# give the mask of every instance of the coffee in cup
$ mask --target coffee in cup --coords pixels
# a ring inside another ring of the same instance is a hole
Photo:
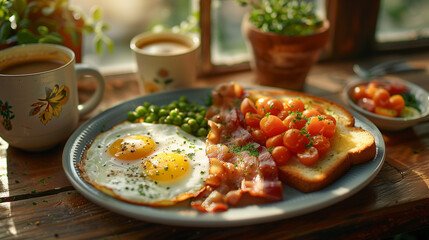
[[[134,54],[137,63],[137,67],[139,78],[139,85],[142,93],[144,94],[181,88],[192,87],[195,82],[197,75],[197,59],[200,42],[198,37],[192,35],[169,32],[162,32],[158,33],[148,32],[135,36],[131,41],[130,47]]]
[[[29,151],[41,151],[52,147],[68,137],[77,126],[79,117],[90,112],[98,105],[102,98],[105,84],[102,75],[95,69],[83,64],[75,64],[75,56],[72,50],[62,46],[51,44],[30,44],[17,46],[0,51],[0,136],[12,146]],[[78,104],[77,80],[86,75],[93,76],[97,81],[98,87],[92,98],[83,104]]]

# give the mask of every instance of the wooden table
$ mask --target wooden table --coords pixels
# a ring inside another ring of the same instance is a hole
[[[308,214],[284,220],[256,225],[226,228],[197,228],[170,226],[141,221],[113,213],[87,200],[73,188],[67,179],[62,168],[62,154],[64,143],[53,149],[42,153],[27,153],[8,146],[3,140],[0,146],[0,239],[202,239],[285,239],[296,238],[301,239],[336,238],[387,238],[399,233],[429,228],[429,123],[423,123],[415,127],[401,132],[394,133],[382,132],[386,145],[386,161],[377,177],[365,188],[351,197],[330,207]],[[304,91],[343,103],[339,93],[352,74],[352,61],[321,63],[312,70]],[[107,87],[103,102],[95,112],[85,118],[81,122],[114,105],[139,95],[135,74],[106,76]],[[250,71],[221,76],[200,78],[196,86],[210,86],[227,81],[236,81],[246,86],[254,84],[254,76]],[[429,91],[429,77],[427,72],[400,74]],[[429,68],[428,54],[409,55],[404,58],[418,65]],[[92,83],[80,85],[82,101],[87,97],[86,91],[93,89]]]

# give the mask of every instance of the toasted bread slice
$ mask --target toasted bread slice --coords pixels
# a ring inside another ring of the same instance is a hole
[[[302,93],[277,90],[262,91],[256,90],[249,91],[251,99],[256,99],[262,96],[270,96],[285,101],[291,98],[299,98],[307,105],[312,105],[316,104],[324,108],[326,112],[334,117],[337,122],[335,135],[331,139],[331,147],[330,151],[321,157],[316,164],[310,167],[302,164],[294,157],[285,164],[279,167],[279,176],[282,181],[291,186],[303,192],[309,192],[316,191],[325,187],[341,176],[354,164],[359,164],[373,159],[376,153],[376,148],[374,136],[365,130],[354,126],[355,120],[352,114],[342,106],[334,102],[318,97]]]

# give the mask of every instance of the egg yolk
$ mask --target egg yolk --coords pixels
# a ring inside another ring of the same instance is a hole
[[[181,155],[177,153],[160,153],[151,159],[147,159],[143,164],[143,168],[145,169],[145,174],[153,180],[163,182],[171,182],[175,181],[179,179],[186,174],[189,169],[189,160]]]
[[[145,136],[139,135],[132,135],[123,137],[116,140],[108,149],[110,154],[115,157],[122,160],[135,160],[143,158],[153,153],[155,149],[155,145],[154,141],[150,138]]]

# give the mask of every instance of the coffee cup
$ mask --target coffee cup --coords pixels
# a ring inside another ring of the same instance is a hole
[[[161,32],[157,33],[151,32],[147,32],[135,36],[131,41],[130,46],[136,59],[140,90],[144,94],[175,89],[191,87],[194,85],[197,75],[197,59],[200,42],[198,37],[190,34],[186,34],[169,32]]]
[[[77,126],[79,118],[93,110],[100,102],[104,94],[105,82],[100,72],[93,68],[84,64],[75,64],[75,56],[72,50],[59,45],[49,44],[29,44],[27,45],[20,45],[0,51],[0,136],[11,146],[29,151],[41,151],[53,147],[68,137]],[[95,78],[98,86],[92,97],[83,104],[79,104],[78,97],[77,80],[87,75]]]

